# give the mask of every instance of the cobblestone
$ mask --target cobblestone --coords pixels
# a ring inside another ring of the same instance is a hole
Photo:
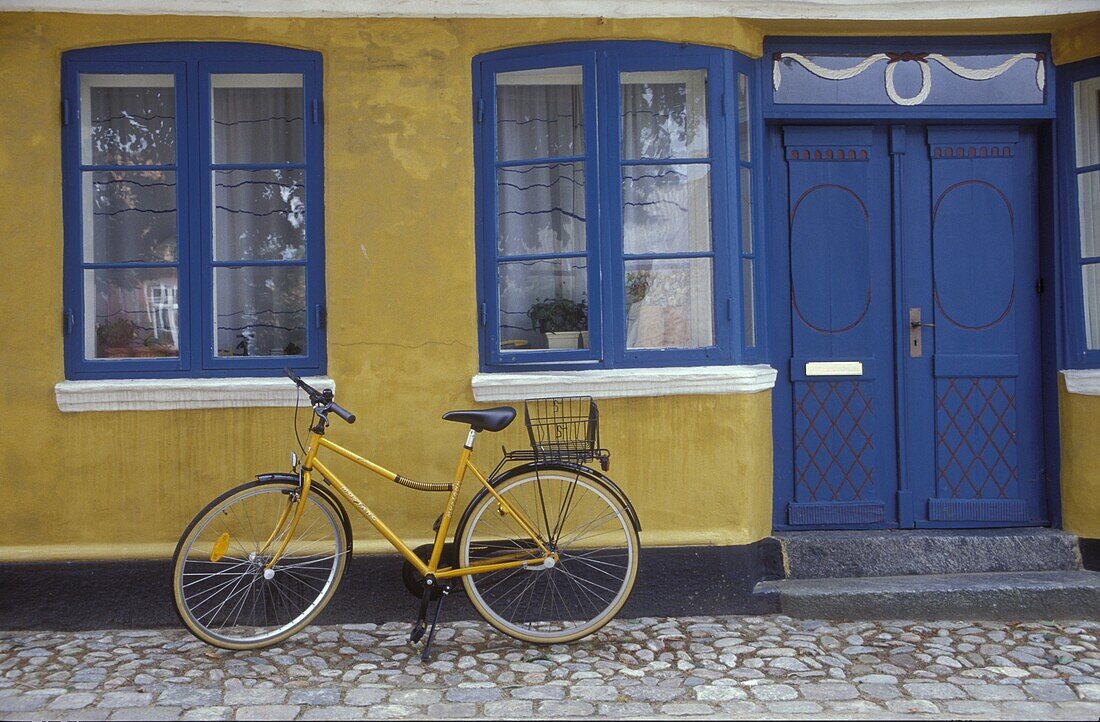
[[[0,717],[16,719],[309,719],[640,717],[710,717],[811,715],[867,718],[909,714],[1002,719],[1098,719],[1100,709],[1100,624],[1092,622],[1028,623],[886,621],[843,623],[770,616],[617,620],[589,638],[570,645],[535,647],[501,636],[479,622],[457,622],[441,628],[431,662],[424,664],[406,641],[407,624],[316,626],[273,648],[248,652],[229,652],[208,647],[182,631],[0,632]]]

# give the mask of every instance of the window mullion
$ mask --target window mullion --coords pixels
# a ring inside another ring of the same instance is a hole
[[[602,312],[602,344],[604,364],[610,368],[619,365],[625,338],[625,328],[621,289],[624,264],[621,221],[621,186],[618,179],[620,174],[621,125],[619,121],[620,101],[618,94],[618,58],[610,52],[602,52],[597,55],[596,73],[598,78],[597,116],[600,151],[597,165],[599,176],[598,188],[601,194],[599,210],[600,218],[600,241],[604,251],[601,270]]]
[[[609,309],[614,307],[608,286],[608,262],[614,253],[608,241],[608,216],[604,207],[608,200],[605,183],[607,149],[613,146],[606,141],[605,103],[605,94],[602,89],[605,79],[601,76],[606,72],[605,53],[594,52],[591,57],[589,90],[586,94],[586,102],[590,103],[592,127],[586,129],[586,156],[591,190],[588,194],[589,234],[587,253],[589,261],[589,286],[592,290],[589,301],[589,331],[590,343],[601,366],[612,365],[615,331],[614,326],[608,323]],[[598,327],[593,329],[594,319]]]
[[[189,59],[186,66],[186,131],[185,136],[189,152],[186,157],[188,224],[188,232],[186,238],[181,237],[181,247],[186,243],[187,283],[186,290],[181,289],[181,297],[187,300],[180,308],[186,307],[188,335],[187,339],[189,368],[192,375],[203,375],[205,346],[203,342],[203,325],[206,307],[204,281],[204,245],[203,220],[205,212],[204,195],[202,191],[203,165],[206,158],[202,138],[205,130],[201,113],[203,104],[200,100],[201,76],[201,63],[195,59]]]

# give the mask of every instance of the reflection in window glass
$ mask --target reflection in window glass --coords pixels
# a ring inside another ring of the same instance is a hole
[[[174,77],[170,75],[125,75],[81,74],[81,159],[85,165],[169,165],[176,163],[176,133]]]
[[[1084,301],[1086,341],[1086,348],[1090,350],[1100,349],[1100,263],[1084,265],[1082,272],[1084,295]]]
[[[1100,164],[1100,76],[1074,83],[1076,167],[1082,167]]]
[[[500,73],[496,75],[497,160],[516,160],[578,155],[584,154],[582,72],[581,66],[572,66]]]
[[[624,251],[629,254],[709,251],[711,247],[711,229],[709,164],[686,165],[631,165],[623,168],[622,186]]]
[[[753,253],[753,243],[751,189],[751,170],[747,167],[740,167],[740,196],[741,218],[741,237],[742,253],[747,254]]]
[[[653,72],[625,72],[620,74],[622,114],[622,156],[624,160],[682,158],[699,158],[708,156],[708,133],[706,107],[706,70],[681,70]]]
[[[506,262],[498,264],[500,317],[500,347],[503,352],[539,349],[551,349],[574,350],[588,347],[587,258],[572,258]]]
[[[214,163],[304,163],[304,111],[301,74],[216,74],[211,76],[211,89],[213,156]]]
[[[306,354],[306,275],[304,266],[260,266],[256,267],[217,267],[214,271],[214,295],[213,312],[215,355],[220,357],[235,356],[295,356]]]
[[[1082,257],[1087,258],[1100,256],[1100,170],[1078,174],[1078,205],[1081,253]]]
[[[151,268],[86,269],[84,273],[86,334],[85,353],[90,358],[153,358],[178,356],[178,281],[175,267]]]
[[[213,172],[213,195],[214,201],[213,230],[215,260],[295,260],[305,258],[306,233],[305,172],[299,169],[272,169],[268,170],[233,170]]]
[[[754,272],[754,261],[745,257],[742,261],[742,304],[744,329],[743,334],[745,347],[756,347],[755,330],[755,305]]]
[[[627,346],[631,348],[695,348],[711,346],[714,342],[712,262],[710,258],[631,260],[626,262]]]
[[[584,251],[586,245],[585,176],[583,162],[572,163],[511,166],[497,169],[497,208],[498,254],[511,255]]]
[[[174,261],[178,258],[177,184],[175,171],[83,171],[82,210],[85,215],[83,226],[83,257],[86,262],[111,263]]]
[[[738,73],[738,143],[740,159],[744,162],[751,162],[751,116],[748,78],[745,74]]]

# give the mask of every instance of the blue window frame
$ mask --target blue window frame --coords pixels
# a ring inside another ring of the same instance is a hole
[[[518,368],[568,369],[719,364],[758,359],[756,290],[752,281],[758,253],[752,243],[753,218],[749,178],[756,149],[753,63],[748,59],[724,49],[653,42],[622,41],[560,44],[513,49],[480,56],[474,62],[478,280],[481,368],[487,371]]]
[[[62,143],[65,243],[64,321],[66,377],[72,379],[249,376],[277,375],[285,365],[317,374],[326,371],[321,97],[322,63],[320,53],[260,45],[231,43],[154,43],[68,51],[62,58]]]
[[[1058,79],[1059,109],[1058,128],[1061,189],[1066,331],[1064,361],[1070,368],[1100,368],[1100,57],[1060,67]]]

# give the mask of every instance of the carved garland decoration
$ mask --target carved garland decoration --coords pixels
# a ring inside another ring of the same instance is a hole
[[[927,99],[931,90],[931,69],[928,61],[936,61],[956,75],[968,80],[983,81],[998,77],[1022,60],[1032,59],[1037,62],[1035,81],[1041,92],[1045,86],[1044,53],[1018,53],[993,68],[975,69],[962,66],[944,55],[936,53],[877,53],[866,58],[850,68],[836,69],[822,67],[803,55],[797,53],[783,52],[773,54],[773,87],[778,92],[781,82],[781,60],[793,60],[820,78],[837,81],[850,79],[862,73],[880,61],[887,61],[885,72],[885,88],[888,96],[895,104],[906,106],[918,105]],[[920,66],[922,83],[918,94],[907,98],[900,96],[894,84],[894,76],[898,62],[917,62]]]

